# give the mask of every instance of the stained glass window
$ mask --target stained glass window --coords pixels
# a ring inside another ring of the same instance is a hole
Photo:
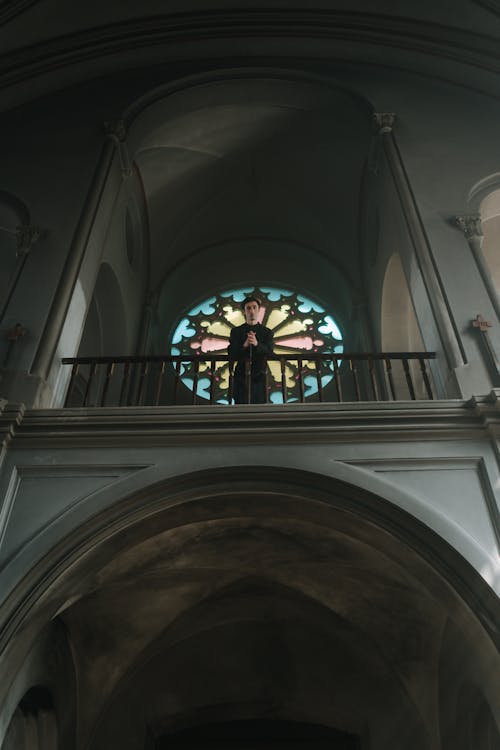
[[[171,343],[171,355],[200,355],[197,395],[206,399],[210,399],[210,376],[215,377],[215,401],[228,404],[229,366],[227,362],[212,363],[203,361],[203,354],[226,353],[232,328],[246,322],[240,305],[248,295],[256,295],[262,302],[258,321],[274,331],[274,354],[290,356],[285,368],[287,395],[287,401],[298,401],[298,362],[293,360],[294,356],[301,358],[304,370],[304,394],[306,398],[314,396],[318,391],[315,363],[306,359],[307,352],[343,352],[342,334],[334,319],[321,305],[302,294],[280,288],[251,286],[222,292],[209,298],[186,313],[175,328]],[[270,376],[268,380],[269,401],[273,403],[284,403],[280,363],[269,361]],[[191,391],[194,386],[194,367],[192,363],[183,363],[181,367],[181,379]],[[321,383],[324,388],[334,377],[333,362],[323,364]]]

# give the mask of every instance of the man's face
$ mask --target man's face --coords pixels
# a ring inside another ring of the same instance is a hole
[[[258,321],[259,306],[258,303],[254,301],[250,301],[245,304],[244,311],[246,322],[249,325],[255,325]]]

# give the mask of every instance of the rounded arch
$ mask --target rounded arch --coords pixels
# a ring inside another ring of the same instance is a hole
[[[486,195],[481,202],[479,210],[481,219],[483,238],[481,249],[498,296],[500,293],[500,253],[498,250],[500,239],[500,187],[496,187],[494,190]]]
[[[151,90],[128,106],[121,118],[129,130],[131,151],[135,152],[149,135],[154,121],[164,119],[164,115],[153,112],[154,108],[159,107],[162,111],[165,106],[170,106],[176,95],[186,92],[190,98],[198,87],[207,87],[213,84],[225,84],[229,82],[238,86],[247,81],[276,83],[289,82],[288,105],[291,96],[296,103],[301,100],[303,105],[313,103],[327,108],[332,106],[329,96],[333,92],[340,91],[370,117],[374,110],[373,105],[365,96],[356,90],[347,87],[330,76],[325,76],[300,69],[282,68],[274,66],[258,67],[247,66],[234,68],[218,68],[178,79]],[[245,93],[240,96],[245,100]]]
[[[145,487],[77,528],[36,569],[44,581],[35,601],[31,592],[29,615],[23,623],[24,635],[44,618],[58,615],[71,635],[79,670],[91,670],[84,679],[99,683],[97,706],[87,694],[85,730],[92,734],[103,717],[101,708],[128,683],[124,674],[139,675],[156,660],[141,658],[168,636],[180,649],[189,632],[201,649],[202,631],[211,630],[209,641],[203,640],[203,654],[216,653],[231,635],[238,659],[244,658],[237,646],[242,640],[253,605],[264,643],[272,643],[275,630],[286,643],[300,674],[301,696],[305,699],[309,658],[299,643],[314,642],[331,627],[320,627],[323,612],[340,640],[330,643],[329,676],[342,654],[337,643],[348,643],[352,664],[360,657],[372,685],[375,675],[384,673],[384,697],[397,694],[406,725],[412,728],[420,750],[436,730],[414,686],[415,678],[434,690],[430,675],[445,615],[456,621],[459,633],[465,630],[495,662],[494,648],[488,628],[498,615],[482,584],[461,557],[413,517],[362,486],[305,471],[268,466],[239,466],[201,471]],[[374,747],[386,747],[389,738],[374,717],[384,715],[364,694],[363,703],[379,739]],[[246,672],[248,691],[243,702],[254,705],[250,686],[255,684],[253,668]],[[346,705],[337,704],[338,729],[347,728]],[[291,633],[284,625],[286,611],[297,613]],[[288,719],[300,709],[285,696]],[[173,710],[166,724],[180,714],[176,696]],[[312,717],[313,705],[301,703],[301,711]],[[230,634],[223,622],[236,622]],[[194,707],[184,704],[184,716]],[[271,697],[278,685],[271,680]]]
[[[393,253],[387,264],[383,286],[381,312],[381,342],[383,351],[424,351],[423,342],[400,257],[398,253]]]
[[[15,195],[0,189],[0,318],[2,318],[6,311],[18,271],[15,271],[19,264],[17,232],[19,228],[30,224],[30,213],[25,203]]]
[[[174,82],[149,93],[123,115],[128,127],[127,143],[132,157],[143,178],[150,212],[151,240],[151,276],[155,290],[159,281],[163,288],[160,319],[165,308],[174,309],[169,324],[179,311],[171,300],[192,293],[192,286],[205,284],[191,298],[208,296],[210,289],[230,286],[237,275],[248,284],[248,258],[266,270],[259,275],[270,282],[274,279],[292,288],[302,288],[304,272],[311,268],[309,285],[329,308],[339,298],[344,304],[340,315],[351,320],[355,296],[361,287],[357,256],[357,203],[358,182],[371,137],[371,104],[357,93],[322,77],[269,67],[257,69],[218,70]],[[354,347],[358,346],[359,332],[353,338]]]
[[[122,353],[128,351],[128,332],[125,327],[126,323],[125,309],[119,282],[110,264],[103,262],[100,266],[89,307],[79,349],[78,356],[100,356],[105,354]]]

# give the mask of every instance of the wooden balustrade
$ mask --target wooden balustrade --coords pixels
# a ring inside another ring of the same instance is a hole
[[[204,354],[206,355],[94,357],[66,358],[62,360],[63,365],[72,367],[65,405],[75,407],[157,405],[209,403],[231,403],[233,395],[233,372],[235,363],[229,361],[227,354]],[[273,393],[273,402],[309,401],[334,402],[434,399],[434,394],[427,363],[437,356],[432,352],[350,353],[304,353],[300,356],[273,356],[268,358],[268,363],[276,363],[272,387],[268,364],[266,394]],[[227,387],[221,390],[219,373],[221,367],[228,367]],[[201,393],[199,389],[200,375],[209,380],[208,390]],[[182,381],[188,371],[190,388]],[[315,381],[316,389],[312,395],[311,380]],[[290,385],[290,373],[293,369],[293,385]]]

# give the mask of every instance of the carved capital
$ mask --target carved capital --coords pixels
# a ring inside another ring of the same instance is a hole
[[[373,121],[376,132],[380,135],[384,135],[389,134],[392,132],[396,117],[395,113],[373,113]]]
[[[114,122],[104,122],[104,129],[106,134],[115,144],[119,158],[121,171],[124,178],[129,178],[132,172],[126,140],[127,136],[127,131],[125,123],[123,120],[118,120]]]
[[[107,136],[120,143],[125,142],[127,137],[127,131],[126,126],[124,121],[120,119],[116,121],[104,121],[104,131]]]
[[[17,251],[17,255],[24,255],[28,254],[33,244],[39,240],[42,234],[42,230],[40,227],[32,225],[21,225],[16,228],[15,232]]]
[[[14,327],[7,332],[7,340],[10,342],[15,342],[26,335],[27,329],[20,324],[21,323],[16,323]]]
[[[480,214],[474,214],[470,215],[456,216],[454,221],[464,234],[468,241],[476,238],[481,238],[483,235],[481,219]]]

